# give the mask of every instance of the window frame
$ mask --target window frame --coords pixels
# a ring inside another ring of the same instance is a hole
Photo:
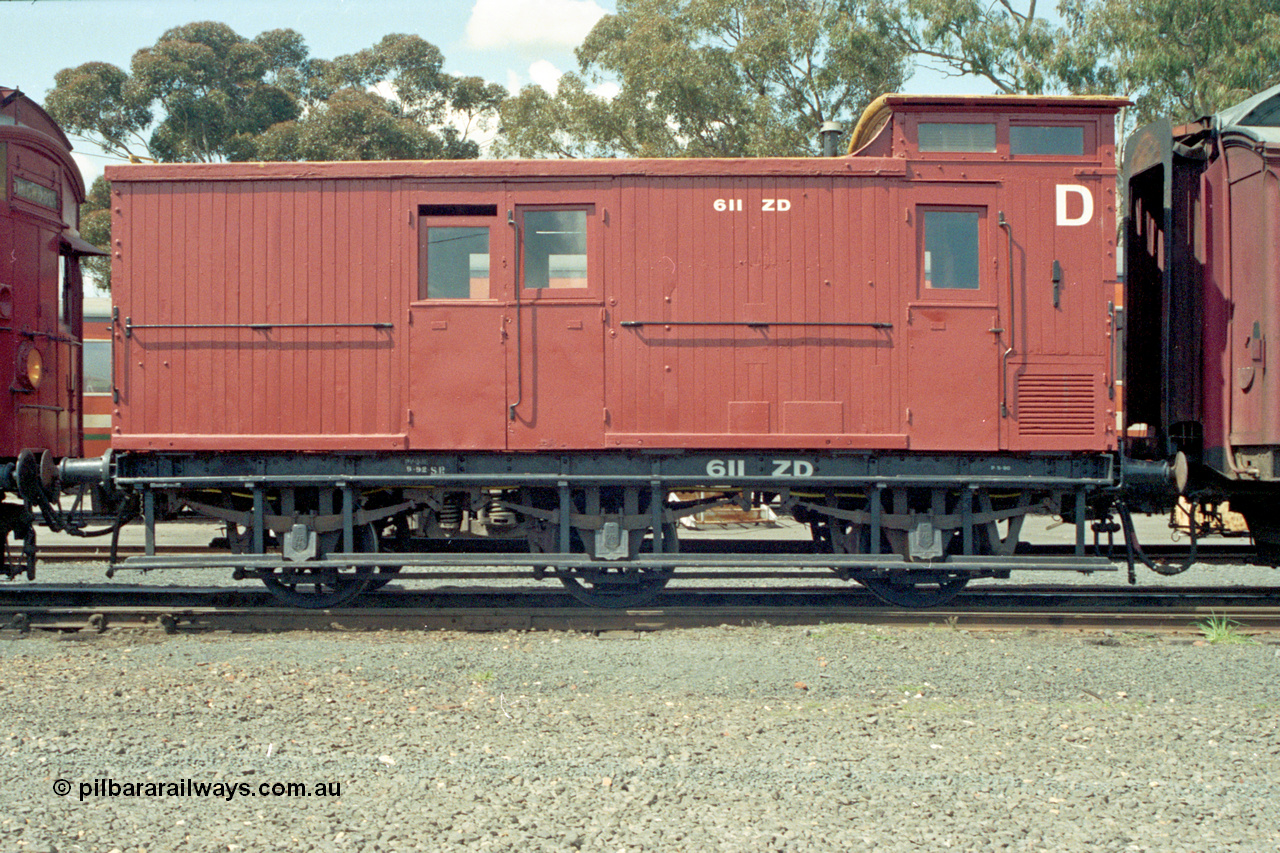
[[[916,244],[916,265],[915,300],[922,303],[996,303],[995,277],[991,262],[991,210],[988,205],[977,203],[940,204],[936,203],[917,203],[914,208]],[[974,288],[943,288],[927,285],[925,277],[925,255],[928,237],[927,214],[932,212],[951,213],[977,213],[977,264],[978,286]]]
[[[971,120],[968,116],[954,117],[937,116],[917,119],[915,126],[916,151],[921,154],[930,155],[970,155],[986,157],[997,155],[1000,147],[1001,129],[997,120]],[[976,150],[936,148],[924,149],[921,144],[920,135],[922,127],[927,125],[944,125],[986,127],[991,127],[992,147],[988,150]]]
[[[1099,128],[1097,119],[1091,116],[1022,114],[1018,115],[990,112],[949,114],[944,112],[922,112],[905,115],[903,139],[911,159],[957,161],[1000,161],[1004,160],[1039,161],[1097,162],[1100,155],[1098,146]],[[920,146],[920,126],[925,124],[978,124],[995,126],[995,151],[986,152],[922,150]],[[1078,127],[1083,129],[1083,150],[1081,154],[1011,154],[1011,130],[1012,126],[1039,127]]]
[[[417,288],[413,304],[420,305],[441,305],[490,304],[502,301],[503,285],[494,276],[495,266],[494,262],[496,237],[495,228],[501,221],[497,215],[488,216],[418,215],[417,246],[418,265]],[[429,244],[427,237],[430,229],[448,227],[485,229],[489,233],[489,295],[485,298],[457,297],[429,297]]]
[[[1008,120],[1008,147],[1010,158],[1018,160],[1047,161],[1067,159],[1072,160],[1097,159],[1097,122],[1077,120],[1044,118],[1045,119],[1018,118]],[[1012,131],[1013,127],[1025,127],[1044,128],[1061,127],[1080,128],[1082,132],[1082,151],[1078,154],[1048,154],[1014,153],[1012,146]]]
[[[114,357],[113,346],[113,341],[109,339],[100,339],[88,338],[83,340],[81,350],[81,365],[83,389],[83,394],[87,396],[110,396],[113,392],[114,386],[113,361]],[[95,391],[89,389],[90,375],[89,366],[91,349],[105,348],[107,356],[105,360],[107,388],[103,391]]]
[[[526,302],[542,301],[599,303],[602,299],[604,270],[599,205],[594,202],[575,203],[519,204],[514,207],[518,236],[515,255],[519,260],[516,285],[520,290],[520,300]],[[528,286],[525,252],[527,229],[526,216],[529,212],[579,211],[585,213],[585,225],[587,286],[583,288],[536,288]]]

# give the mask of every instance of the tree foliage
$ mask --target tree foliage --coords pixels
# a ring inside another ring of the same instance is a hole
[[[109,63],[89,62],[75,68],[62,69],[55,76],[55,88],[49,92],[44,105],[46,110],[67,132],[88,138],[109,153],[129,157],[146,150],[145,129],[154,121],[150,106],[151,99],[144,94],[126,72]]]
[[[309,109],[299,119],[272,127],[261,140],[258,155],[261,159],[470,159],[480,156],[479,144],[466,136],[472,131],[488,129],[507,90],[474,77],[454,77],[443,72],[443,54],[433,45],[416,35],[391,34],[372,47],[328,61],[311,62],[305,80]]]
[[[871,15],[883,37],[925,62],[955,76],[974,75],[989,81],[997,92],[1036,94],[1048,92],[1124,95],[1136,101],[1129,121],[1142,123],[1164,115],[1180,121],[1216,112],[1280,81],[1280,0],[1060,0],[1055,21],[1046,20],[1037,0],[876,0]]]
[[[1047,22],[1040,14],[1036,0],[1017,5],[1011,0],[874,0],[870,15],[883,39],[916,57],[933,64],[952,76],[972,75],[989,81],[996,91],[1003,93],[1039,94],[1059,86],[1056,74],[1061,61],[1060,55],[1070,36],[1061,27]]]
[[[128,72],[107,63],[93,62],[59,72],[44,106],[68,131],[96,143],[112,154],[171,162],[213,162],[222,160],[355,158],[359,159],[477,157],[480,147],[465,136],[494,117],[505,90],[472,78],[456,78],[442,72],[443,56],[435,46],[416,35],[389,34],[373,47],[331,60],[311,58],[301,34],[287,29],[267,31],[248,41],[220,22],[197,22],[169,30],[152,46],[135,52]],[[462,116],[462,128],[455,127],[455,115]]]
[[[1062,63],[1061,74],[1072,91],[1103,91],[1126,95],[1135,101],[1134,118],[1139,125],[1163,116],[1179,122],[1214,113],[1280,82],[1280,0],[1063,0],[1062,13],[1073,36],[1068,60]]]
[[[315,106],[304,119],[276,124],[258,138],[256,153],[262,160],[366,160],[389,159],[467,159],[477,157],[480,151],[476,142],[462,139],[456,128],[445,126],[438,132],[425,128],[399,111],[388,108],[387,101],[376,94],[356,88],[346,88],[335,91],[323,104]]]
[[[522,156],[749,156],[810,154],[818,150],[818,131],[826,120],[853,122],[864,105],[881,92],[899,88],[906,72],[904,52],[876,35],[856,0],[619,0],[616,14],[602,17],[577,51],[580,71],[563,75],[555,93],[531,85],[503,104],[501,153]],[[617,94],[608,98],[597,89],[613,84]]]
[[[93,183],[80,210],[80,233],[85,240],[98,247],[110,247],[111,238],[110,184],[100,175]],[[81,269],[97,280],[101,289],[110,290],[110,256],[83,256],[81,260]]]

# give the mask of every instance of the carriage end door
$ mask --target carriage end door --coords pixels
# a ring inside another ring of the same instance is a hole
[[[909,285],[906,309],[908,430],[911,449],[949,451],[991,451],[1000,447],[1001,411],[1000,364],[1007,334],[1000,302],[996,249],[1000,245],[993,190],[972,187],[929,185],[909,191],[904,256],[913,258],[914,281]]]

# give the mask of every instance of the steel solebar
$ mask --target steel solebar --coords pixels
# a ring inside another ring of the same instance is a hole
[[[629,566],[691,570],[722,568],[830,569],[835,568],[868,569],[914,572],[945,571],[957,573],[1020,570],[1093,572],[1117,570],[1117,565],[1102,557],[976,557],[952,557],[938,562],[908,562],[896,555],[756,555],[671,554],[643,555],[632,561],[600,561],[578,554],[539,553],[535,554],[349,554],[335,553],[314,561],[287,561],[273,555],[229,555],[215,557],[151,556],[129,557],[118,566],[125,569],[212,568],[276,569],[289,568],[367,566],[430,567],[554,566],[564,568],[617,568]]]

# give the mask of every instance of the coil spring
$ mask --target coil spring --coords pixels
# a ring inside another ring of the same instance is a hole
[[[438,522],[441,529],[454,530],[460,529],[463,517],[463,495],[457,494],[450,494],[445,499],[438,513]]]
[[[502,505],[498,498],[490,501],[486,508],[486,513],[489,526],[498,527],[512,527],[516,525],[517,521],[515,512],[508,508]]]

